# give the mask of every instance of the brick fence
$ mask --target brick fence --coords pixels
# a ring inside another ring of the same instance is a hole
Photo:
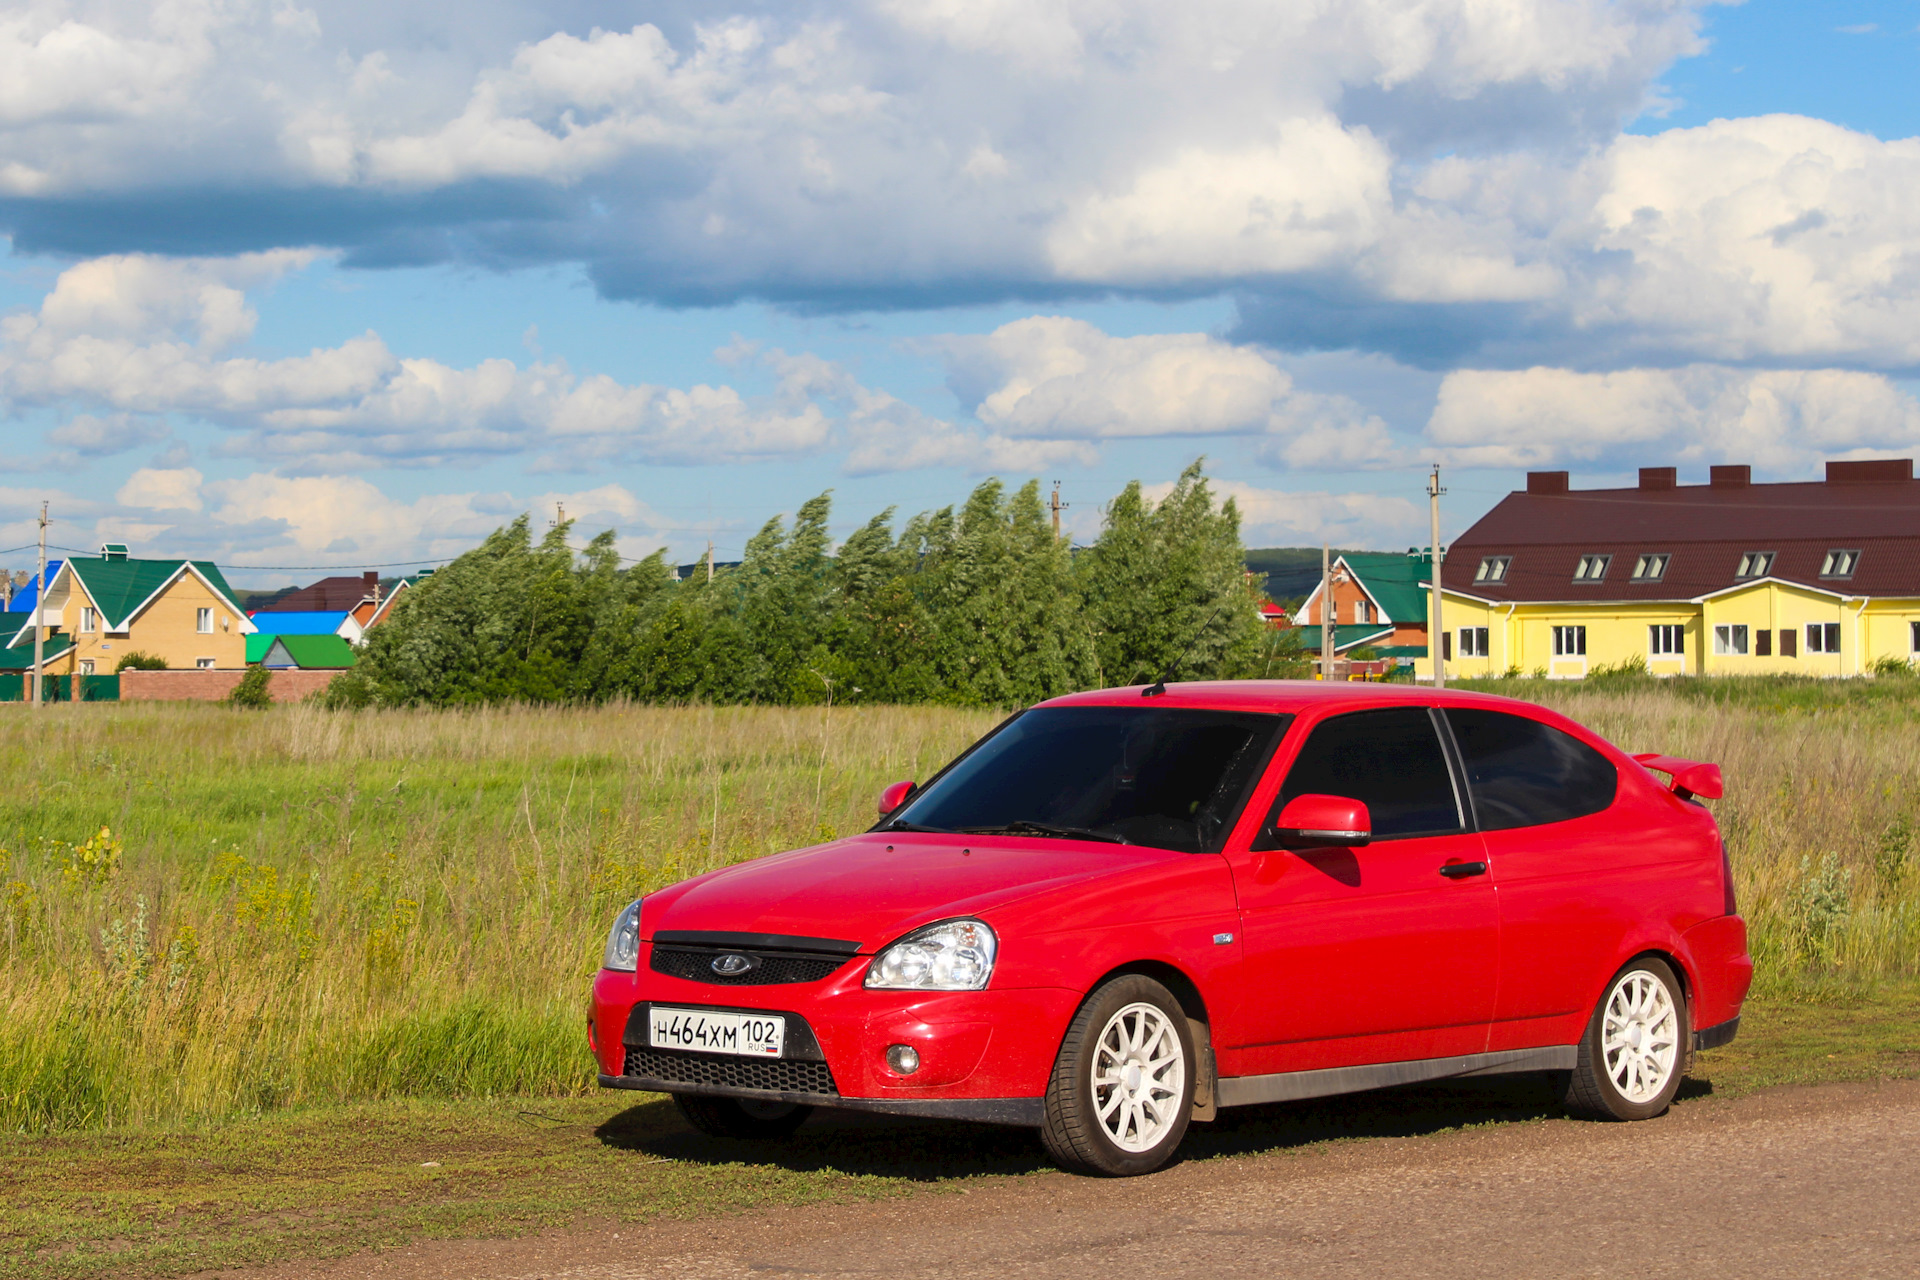
[[[229,696],[245,674],[243,670],[175,670],[153,671],[127,669],[120,673],[120,701],[167,700],[220,701]],[[290,669],[271,672],[268,691],[275,702],[295,702],[325,688],[339,671]]]

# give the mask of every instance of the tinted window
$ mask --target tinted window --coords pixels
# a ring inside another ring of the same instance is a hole
[[[1315,727],[1288,774],[1274,811],[1276,817],[1287,801],[1300,794],[1328,794],[1361,800],[1368,807],[1375,839],[1455,832],[1463,827],[1448,765],[1430,715],[1424,708],[1397,708],[1338,716]]]
[[[1122,841],[1190,852],[1217,851],[1240,812],[1253,783],[1291,716],[1143,706],[1039,708],[1017,717],[966,755],[894,817],[892,822],[945,831],[983,833],[1021,823],[1080,829]]]
[[[1526,718],[1493,711],[1449,709],[1446,713],[1464,761],[1478,820],[1483,830],[1500,830],[1557,822],[1602,811],[1612,804],[1619,783],[1616,767],[1604,755],[1562,731]]]

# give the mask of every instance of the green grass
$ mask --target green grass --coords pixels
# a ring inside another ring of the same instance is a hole
[[[580,1012],[608,921],[633,896],[706,869],[866,827],[883,784],[930,773],[994,722],[994,713],[936,708],[628,708],[332,713],[305,706],[250,713],[202,705],[94,704],[0,715],[0,977],[0,1128],[37,1132],[164,1127],[278,1110],[398,1099],[580,1096],[592,1087]],[[1627,748],[1720,761],[1728,794],[1713,806],[1729,841],[1764,998],[1827,999],[1920,974],[1920,682],[1652,681],[1627,677],[1584,685],[1525,680],[1494,683],[1559,706]]]
[[[733,1143],[705,1138],[686,1129],[668,1101],[647,1095],[601,1093],[573,1098],[395,1101],[285,1110],[218,1124],[132,1131],[0,1136],[0,1277],[53,1278],[182,1273],[295,1258],[319,1259],[439,1238],[516,1236],[548,1229],[698,1217],[766,1207],[949,1191],[988,1179],[1050,1173],[1036,1137],[1024,1131],[855,1116],[817,1118],[786,1144]],[[1749,1002],[1738,1041],[1700,1056],[1679,1106],[1707,1097],[1737,1097],[1767,1086],[1920,1076],[1920,983],[1890,984],[1839,1003]],[[1382,1136],[1414,1136],[1553,1117],[1558,1112],[1537,1076],[1422,1086],[1224,1114],[1220,1123],[1191,1130],[1182,1158],[1206,1160]]]

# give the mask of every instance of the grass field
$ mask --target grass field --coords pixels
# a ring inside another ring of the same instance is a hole
[[[178,1123],[301,1106],[408,1098],[576,1096],[592,1082],[580,1031],[585,992],[610,916],[634,895],[701,870],[868,826],[878,789],[899,777],[924,777],[995,721],[994,713],[938,708],[500,710],[332,713],[302,706],[252,713],[192,704],[89,704],[0,716],[0,758],[11,781],[0,806],[0,1126],[33,1132]],[[1729,791],[1715,809],[1728,836],[1765,995],[1837,1000],[1920,969],[1920,734],[1915,734],[1918,680],[1788,688],[1715,682],[1715,699],[1649,681],[1615,689],[1514,681],[1511,690],[1552,701],[1630,750],[1656,749],[1721,762]]]
[[[719,1146],[686,1132],[663,1101],[594,1094],[580,1026],[586,987],[611,915],[635,894],[707,868],[864,827],[885,782],[926,775],[994,722],[995,713],[946,709],[644,709],[327,713],[305,706],[248,714],[213,705],[90,705],[0,715],[0,1051],[0,1275],[166,1274],[288,1255],[321,1256],[431,1235],[502,1234],[597,1219],[681,1216],[829,1197],[895,1195],[958,1178],[1034,1173],[1047,1167],[1032,1137],[1018,1132],[857,1121],[812,1126],[786,1151]],[[1729,788],[1715,809],[1728,835],[1761,974],[1740,1041],[1703,1057],[1699,1076],[1721,1094],[1784,1082],[1920,1073],[1920,681],[1552,684],[1521,680],[1493,687],[1555,704],[1631,750],[1659,750],[1721,762]],[[1544,1095],[1526,1083],[1428,1089],[1243,1114],[1195,1139],[1190,1158],[1548,1114]]]

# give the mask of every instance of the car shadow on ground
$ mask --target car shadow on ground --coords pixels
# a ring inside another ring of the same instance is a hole
[[[967,1123],[916,1120],[854,1112],[817,1111],[792,1137],[770,1141],[716,1139],[692,1130],[667,1098],[646,1101],[616,1114],[593,1132],[604,1145],[658,1159],[718,1164],[763,1164],[795,1171],[835,1170],[852,1174],[926,1181],[986,1174],[1023,1174],[1054,1167],[1033,1130]],[[1224,1110],[1213,1123],[1191,1125],[1177,1158],[1182,1161],[1292,1149],[1333,1140],[1430,1135],[1471,1126],[1560,1118],[1565,1115],[1543,1074],[1420,1084],[1300,1102]],[[1680,1102],[1712,1094],[1711,1083],[1689,1079],[1680,1089]]]

